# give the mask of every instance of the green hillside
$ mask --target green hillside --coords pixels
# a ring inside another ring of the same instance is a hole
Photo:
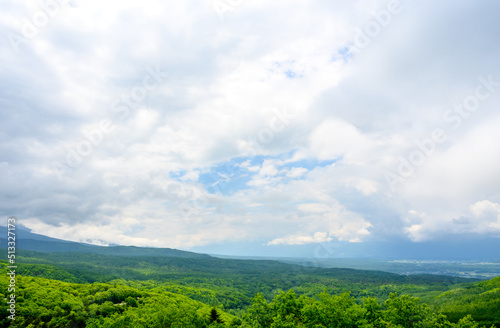
[[[270,302],[258,293],[252,300],[251,306],[244,310],[239,317],[227,313],[222,309],[210,304],[206,304],[175,293],[167,292],[151,286],[139,286],[135,283],[119,280],[106,283],[81,284],[69,283],[41,278],[18,276],[16,290],[17,304],[15,321],[8,319],[6,303],[0,305],[0,327],[187,327],[309,327],[313,328],[330,327],[459,327],[478,327],[469,316],[459,319],[456,324],[449,321],[445,315],[432,311],[430,307],[411,296],[392,294],[381,304],[374,298],[364,298],[362,302],[358,302],[347,293],[332,295],[323,292],[314,297],[298,296],[293,289],[287,292],[278,291]],[[0,280],[1,289],[5,290],[7,283],[7,277],[3,274]],[[5,291],[1,297],[7,297]]]
[[[235,260],[212,258],[195,259],[171,257],[136,257],[112,256],[81,253],[47,253],[22,250],[18,252],[19,274],[82,283],[105,282],[117,279],[140,281],[153,281],[167,290],[178,290],[180,285],[189,297],[206,301],[207,295],[193,295],[189,288],[216,291],[208,298],[215,298],[219,304],[229,309],[237,310],[249,305],[252,297],[257,293],[262,293],[267,300],[271,300],[278,290],[295,289],[298,294],[313,296],[323,291],[333,294],[348,292],[354,297],[360,299],[367,296],[386,298],[391,292],[429,294],[436,295],[447,290],[454,284],[471,282],[471,279],[431,275],[418,275],[408,276],[378,271],[367,271],[350,269],[305,267],[273,261]]]
[[[203,255],[197,256],[158,256],[146,249],[137,248],[137,253],[149,256],[134,256],[135,248],[124,248],[120,255],[109,255],[86,252],[39,252],[21,249],[16,252],[17,275],[16,292],[16,321],[9,320],[6,301],[0,307],[0,327],[314,327],[492,327],[500,327],[500,277],[487,281],[435,275],[400,275],[386,272],[336,268],[309,267],[267,260],[242,260],[217,258]],[[0,297],[9,298],[7,275],[0,276]],[[7,262],[0,261],[5,272]]]
[[[209,255],[201,254],[173,249],[167,248],[152,248],[129,246],[112,246],[106,247],[80,243],[57,241],[49,241],[30,239],[21,239],[16,246],[19,249],[46,252],[52,252],[56,253],[61,252],[72,252],[120,256],[165,256],[187,258],[209,258]],[[0,238],[0,245],[7,245],[7,240],[4,238]]]
[[[0,322],[0,327],[207,327],[210,323],[210,314],[212,307],[184,296],[167,292],[157,292],[129,287],[122,280],[107,284],[100,283],[90,284],[74,284],[40,278],[18,276],[16,293],[17,301],[17,314],[13,322],[6,316],[7,310],[5,303],[0,306],[1,313]],[[218,310],[217,312],[221,320],[225,322],[232,322],[235,317]],[[5,290],[6,278],[2,278],[2,290]]]
[[[493,279],[469,285],[442,293],[436,299],[436,308],[440,311],[447,315],[450,319],[455,321],[464,315],[469,314],[478,322],[483,325],[488,326],[494,324],[500,328],[500,276]]]

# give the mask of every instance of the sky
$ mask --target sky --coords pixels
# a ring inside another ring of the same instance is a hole
[[[394,240],[417,243],[445,240],[500,238],[500,29],[498,1],[360,0],[246,0],[126,1],[65,0],[23,1],[8,0],[0,2],[0,214],[5,218],[12,215],[34,232],[58,238],[104,245],[113,244],[162,247],[245,255],[286,255],[325,244],[360,245]]]

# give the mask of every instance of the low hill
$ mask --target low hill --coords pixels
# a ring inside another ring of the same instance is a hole
[[[450,320],[456,322],[465,315],[470,314],[480,324],[488,327],[494,324],[496,327],[500,327],[500,276],[493,279],[463,286],[443,293],[436,297],[435,301],[437,309],[448,316]]]
[[[21,250],[27,250],[45,252],[68,252],[89,253],[116,256],[163,256],[187,258],[209,258],[209,255],[190,252],[167,248],[155,248],[128,246],[100,246],[57,239],[38,234],[34,234],[27,230],[16,229],[16,249]],[[7,228],[0,225],[0,247],[5,248],[7,244],[6,235],[7,237]]]
[[[129,281],[154,281],[166,291],[174,291],[204,302],[209,299],[230,309],[244,308],[249,305],[252,297],[257,293],[261,293],[270,301],[278,290],[295,289],[297,293],[312,297],[324,291],[334,294],[350,292],[353,297],[360,299],[367,296],[387,298],[391,292],[406,293],[431,293],[438,294],[447,290],[459,283],[471,283],[471,279],[433,275],[401,275],[379,271],[372,271],[336,268],[320,268],[281,263],[277,261],[220,259],[215,257],[195,258],[160,256],[114,256],[91,253],[61,252],[38,252],[26,250],[19,250],[17,259],[18,273],[25,276],[41,277],[81,283],[107,282],[117,279],[123,279]]]

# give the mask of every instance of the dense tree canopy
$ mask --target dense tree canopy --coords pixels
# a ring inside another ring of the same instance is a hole
[[[201,259],[110,257],[101,255],[47,254],[33,252],[31,257],[20,257],[16,279],[16,316],[14,321],[8,318],[6,301],[0,304],[0,327],[277,327],[375,327],[419,328],[424,327],[500,327],[500,278],[477,282],[437,276],[423,276],[405,277],[381,272],[338,269],[301,268],[271,261],[225,261]],[[7,299],[8,276],[3,274],[0,278],[0,297]],[[7,263],[0,260],[0,264],[5,271]]]
[[[333,295],[323,292],[314,297],[299,295],[293,290],[276,292],[271,300],[267,301],[261,293],[254,296],[250,306],[243,311],[241,317],[234,316],[213,305],[211,306],[178,294],[146,287],[140,288],[132,287],[133,283],[121,280],[105,283],[78,284],[40,278],[17,276],[17,313],[15,322],[8,319],[5,304],[2,304],[0,322],[2,327],[242,327],[309,327],[314,328],[329,327],[396,327],[400,328],[433,327],[479,327],[470,315],[459,319],[456,323],[450,322],[446,315],[435,311],[415,297],[393,293],[383,302],[378,302],[376,298],[364,298],[362,304],[347,293]],[[2,290],[5,290],[7,280],[2,278]]]

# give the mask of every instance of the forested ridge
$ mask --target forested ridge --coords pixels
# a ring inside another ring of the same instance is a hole
[[[500,277],[486,281],[476,281],[459,278],[425,275],[405,276],[377,271],[304,267],[271,261],[231,260],[212,258],[190,258],[147,256],[113,256],[83,253],[48,253],[19,250],[16,290],[17,306],[16,321],[9,320],[5,301],[1,307],[1,327],[316,327],[492,327],[500,327]],[[7,298],[7,275],[1,276],[2,298]],[[7,262],[3,261],[2,266],[6,269]]]

